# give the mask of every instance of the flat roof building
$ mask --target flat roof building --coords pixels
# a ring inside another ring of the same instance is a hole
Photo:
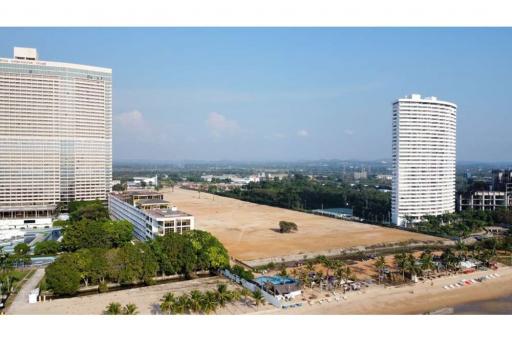
[[[77,200],[106,200],[111,187],[112,171],[112,141],[111,132],[112,110],[112,70],[107,68],[40,60],[36,49],[15,47],[13,58],[0,58],[0,228],[34,228],[50,226],[57,204]]]
[[[169,202],[163,199],[163,194],[156,191],[146,190],[133,190],[135,191],[115,192],[109,193],[108,200],[109,212],[112,219],[119,220],[126,220],[132,223],[134,227],[134,236],[141,241],[152,239],[157,236],[161,236],[173,233],[183,233],[187,231],[193,230],[195,226],[194,217],[187,213],[177,210],[175,206],[170,206]]]
[[[421,220],[425,215],[436,215],[455,212],[455,172],[456,150],[456,118],[457,106],[451,102],[441,101],[434,97],[422,98],[418,93],[407,97],[396,100],[393,104],[392,137],[392,156],[393,160],[392,187],[392,223],[401,226]]]

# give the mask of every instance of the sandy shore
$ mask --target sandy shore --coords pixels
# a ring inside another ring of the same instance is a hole
[[[458,275],[434,280],[434,285],[428,282],[398,287],[373,286],[360,292],[348,292],[344,301],[309,305],[305,303],[304,307],[284,310],[276,308],[268,304],[258,307],[237,303],[219,309],[218,314],[316,314],[420,314],[474,301],[487,300],[512,294],[512,266],[494,271],[477,272],[470,275]],[[158,305],[164,294],[171,291],[177,295],[196,289],[202,290],[215,289],[218,284],[228,280],[218,277],[212,277],[174,283],[144,287],[81,297],[67,298],[14,307],[10,314],[62,315],[67,314],[101,314],[106,306],[112,302],[119,302],[123,305],[130,303],[136,304],[140,314],[159,314]],[[463,279],[470,279],[497,272],[501,277],[456,289],[446,290],[443,286],[455,283]],[[323,298],[327,292],[318,292],[319,298]]]
[[[227,279],[219,277],[212,277],[208,278],[200,278],[192,280],[137,288],[79,297],[65,298],[25,305],[16,307],[11,310],[10,314],[58,315],[80,314],[101,314],[107,305],[112,302],[118,302],[124,305],[130,303],[136,304],[140,314],[154,314],[159,312],[158,306],[162,297],[168,292],[172,292],[178,295],[183,293],[187,293],[194,289],[198,289],[202,291],[209,289],[215,289],[218,283],[228,283]]]
[[[415,284],[414,286],[392,287],[375,286],[360,293],[347,293],[347,300],[339,302],[334,301],[330,303],[307,305],[301,308],[286,310],[281,309],[267,312],[274,314],[418,314],[435,311],[439,309],[470,302],[495,298],[512,294],[512,267],[504,267],[496,271],[486,271],[478,272],[468,275],[458,275],[434,280],[434,286],[429,282]],[[470,279],[497,272],[501,277],[488,280],[484,282],[449,290],[444,289],[443,286],[455,283],[463,279]]]
[[[326,254],[331,250],[369,245],[396,243],[414,240],[423,242],[428,241],[439,241],[443,239],[430,236],[367,224],[336,219],[279,208],[251,203],[229,198],[203,193],[199,196],[198,192],[175,188],[174,192],[169,189],[163,189],[164,198],[180,209],[195,216],[197,228],[211,232],[225,245],[231,255],[244,261],[274,257],[278,257],[308,253]],[[278,233],[278,225],[281,220],[296,222],[299,228],[298,232],[287,234]]]

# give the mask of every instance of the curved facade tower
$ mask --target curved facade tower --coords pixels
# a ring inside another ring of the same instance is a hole
[[[105,199],[111,186],[112,170],[112,76],[111,69],[92,66],[38,60],[37,50],[28,48],[14,48],[14,58],[0,58],[0,228],[39,227],[51,224],[51,217],[57,205],[74,200]]]
[[[426,215],[437,215],[454,212],[455,208],[455,174],[456,152],[456,116],[457,106],[451,102],[441,101],[434,97],[423,98],[419,95],[414,94],[405,98],[396,100],[393,104],[393,138],[392,142],[393,154],[392,209],[392,223],[401,226],[405,226],[412,221],[418,221]]]

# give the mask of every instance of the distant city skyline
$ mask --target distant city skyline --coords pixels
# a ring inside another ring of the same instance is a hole
[[[512,104],[509,98],[512,79],[512,28],[410,29],[308,28],[286,29],[254,28],[211,29],[161,28],[149,29],[1,28],[0,33],[0,57],[11,57],[13,46],[38,48],[40,60],[69,62],[107,67],[113,70],[113,161],[134,160],[175,161],[188,160],[283,161],[334,159],[391,160],[391,102],[411,93],[438,97],[458,104],[457,133],[457,161],[510,162]]]

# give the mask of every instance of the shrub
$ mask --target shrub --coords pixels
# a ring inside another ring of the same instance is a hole
[[[98,290],[101,294],[102,293],[108,292],[109,288],[108,290],[108,285],[104,282],[103,282],[99,284]]]
[[[297,225],[293,222],[284,221],[280,221],[279,224],[280,229],[280,233],[288,233],[293,231],[297,231],[298,229]]]

